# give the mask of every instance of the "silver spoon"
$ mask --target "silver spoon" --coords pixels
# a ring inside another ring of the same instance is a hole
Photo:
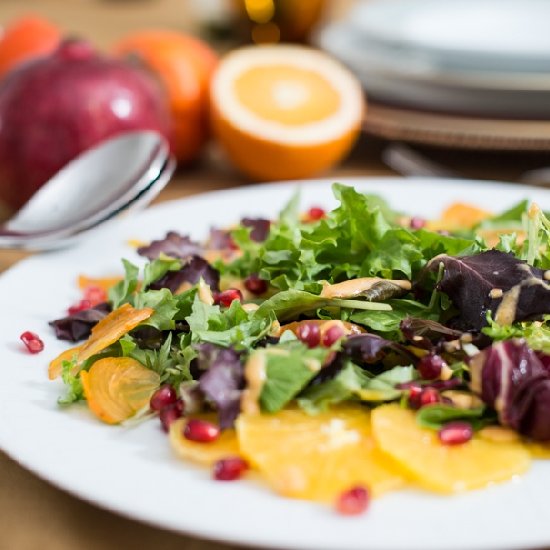
[[[153,199],[168,181],[174,170],[174,164],[166,141],[159,133],[148,131],[133,131],[110,139],[85,152],[67,165],[34,194],[16,215],[0,228],[0,248],[29,248],[44,249],[67,245],[68,238],[91,228],[131,206],[134,201],[139,199],[142,207]]]

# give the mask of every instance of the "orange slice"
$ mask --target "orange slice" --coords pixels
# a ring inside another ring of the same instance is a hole
[[[377,449],[371,434],[369,413],[363,408],[345,407],[311,416],[300,410],[284,410],[272,415],[242,415],[237,421],[237,433],[241,452],[247,460],[259,470],[261,474],[276,491],[286,496],[321,501],[332,501],[345,490],[357,485],[366,485],[375,496],[402,486],[404,481],[401,475]]]
[[[250,177],[259,180],[304,178],[323,171],[336,164],[349,150],[358,136],[364,111],[364,99],[360,83],[348,70],[321,52],[303,47],[286,45],[271,46],[253,46],[235,50],[223,59],[213,77],[211,90],[212,118],[214,133],[234,164]]]
[[[231,429],[222,431],[220,437],[215,441],[208,443],[203,443],[191,441],[187,439],[183,436],[183,430],[188,420],[187,418],[181,418],[170,425],[169,436],[171,447],[180,458],[187,459],[208,466],[212,466],[219,460],[231,457],[240,456],[239,444],[237,439],[235,430]],[[204,415],[200,417],[217,424],[215,415]]]
[[[386,453],[401,467],[403,472],[409,475],[422,486],[438,492],[449,493],[485,487],[490,483],[507,480],[527,470],[531,462],[529,453],[520,442],[508,441],[491,441],[477,436],[465,444],[450,446],[440,443],[436,431],[418,427],[414,412],[394,404],[377,407],[372,413],[372,428],[374,437],[382,451]]]
[[[98,287],[108,292],[112,287],[123,279],[122,277],[118,276],[110,277],[94,278],[83,275],[79,275],[78,280],[78,285],[81,290],[94,286]]]
[[[492,213],[488,211],[466,203],[457,202],[452,204],[443,211],[439,220],[430,221],[427,225],[428,229],[433,230],[451,230],[449,231],[471,228],[480,222],[488,218],[492,217]]]
[[[49,370],[49,375],[50,379],[56,378],[61,372],[61,368],[63,360],[71,360],[76,352],[77,364],[78,365],[106,348],[117,341],[125,334],[150,317],[155,311],[151,308],[134,309],[131,305],[126,303],[121,306],[106,316],[93,327],[89,339],[82,345],[63,352],[50,363]]]
[[[86,400],[91,411],[101,420],[110,424],[116,424],[128,419],[148,404],[152,395],[160,385],[160,378],[158,373],[148,369],[132,358],[124,357],[108,357],[96,361],[89,371],[82,371],[80,375]]]

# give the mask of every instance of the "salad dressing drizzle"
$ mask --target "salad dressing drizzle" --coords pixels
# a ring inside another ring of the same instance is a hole
[[[320,296],[326,298],[349,298],[357,296],[373,288],[376,284],[380,283],[393,284],[406,292],[412,289],[411,282],[407,280],[394,280],[384,279],[377,277],[367,277],[363,278],[360,278],[348,280],[338,283],[332,285],[327,283],[324,285]]]
[[[244,375],[247,385],[246,389],[243,391],[241,399],[241,409],[244,414],[260,414],[260,407],[259,402],[263,387],[266,380],[266,359],[264,351],[257,351],[250,356],[245,365],[244,371]]]

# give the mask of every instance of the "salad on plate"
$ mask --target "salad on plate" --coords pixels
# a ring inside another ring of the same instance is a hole
[[[214,480],[230,481],[251,476],[284,496],[333,503],[342,514],[363,513],[372,497],[409,487],[450,494],[508,480],[528,470],[532,460],[550,457],[550,219],[537,205],[524,200],[502,213],[492,213],[467,204],[453,203],[434,221],[413,217],[395,211],[378,196],[361,193],[350,187],[334,183],[333,192],[340,205],[329,213],[316,206],[302,212],[297,193],[275,220],[246,218],[228,228],[213,228],[204,243],[172,231],[155,241],[138,244],[137,253],[147,260],[139,266],[123,259],[124,276],[94,279],[81,275],[78,281],[85,295],[64,317],[51,322],[57,337],[73,344],[49,363],[49,379],[61,378],[65,389],[58,402],[63,406],[82,401],[101,422],[124,425],[158,418],[176,455],[211,468]],[[39,351],[36,340],[27,334],[29,350]]]

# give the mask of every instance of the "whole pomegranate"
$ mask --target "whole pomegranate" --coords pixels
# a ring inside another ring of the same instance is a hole
[[[62,43],[52,55],[27,64],[12,72],[0,85],[0,200],[9,208],[16,209],[26,202],[34,192],[67,163],[80,153],[106,138],[127,130],[145,129],[158,131],[170,139],[171,125],[166,99],[160,86],[144,69],[133,66],[124,61],[101,56],[85,41],[69,40]]]

